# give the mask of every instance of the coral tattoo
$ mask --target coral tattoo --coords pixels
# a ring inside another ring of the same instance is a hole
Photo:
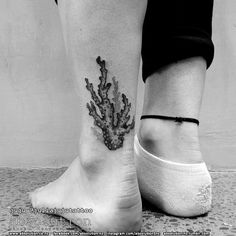
[[[103,141],[106,146],[109,150],[115,150],[123,146],[124,138],[125,134],[128,134],[134,127],[135,123],[135,119],[134,115],[130,124],[128,124],[131,118],[129,114],[131,108],[131,104],[125,94],[121,94],[119,91],[118,82],[113,76],[112,80],[113,84],[112,100],[109,99],[108,93],[112,85],[112,84],[107,82],[107,71],[105,61],[99,57],[95,60],[100,67],[101,76],[99,77],[100,83],[99,82],[97,93],[94,90],[93,84],[89,82],[88,78],[85,78],[87,90],[90,92],[92,100],[94,100],[87,103],[87,107],[89,111],[89,115],[94,118],[94,123],[95,127],[92,127],[94,133],[99,140]],[[100,114],[96,111],[98,107]],[[123,108],[121,103],[121,102],[123,103]],[[122,97],[122,100],[119,98]]]

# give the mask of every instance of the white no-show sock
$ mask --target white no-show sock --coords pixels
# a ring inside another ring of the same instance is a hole
[[[136,165],[139,185],[142,196],[151,202],[160,209],[169,214],[184,217],[191,217],[201,215],[208,212],[211,208],[212,194],[212,180],[205,163],[187,164],[178,163],[164,160],[146,151],[140,144],[136,134],[134,142],[135,163]]]

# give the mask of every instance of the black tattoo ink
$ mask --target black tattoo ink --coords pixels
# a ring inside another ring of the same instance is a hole
[[[108,96],[108,92],[112,85],[111,83],[107,83],[107,74],[108,70],[106,69],[105,60],[101,60],[100,56],[95,60],[100,67],[101,76],[99,77],[100,83],[99,82],[97,93],[94,90],[93,84],[89,82],[88,78],[85,78],[87,90],[90,92],[92,100],[94,100],[87,103],[87,107],[89,111],[89,115],[94,118],[94,123],[95,127],[92,127],[94,133],[100,141],[102,138],[104,143],[109,150],[115,150],[123,146],[124,138],[125,134],[128,134],[134,127],[135,123],[135,119],[134,115],[130,124],[128,124],[130,117],[129,113],[131,108],[131,104],[125,94],[122,94],[119,92],[118,81],[116,81],[115,77],[112,78],[113,84],[113,95],[112,102]],[[120,95],[122,97],[123,109],[122,107],[120,99]],[[97,106],[99,110],[101,115],[101,117],[97,111]]]

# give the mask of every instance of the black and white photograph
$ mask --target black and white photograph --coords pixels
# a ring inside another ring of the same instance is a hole
[[[236,236],[236,0],[0,0],[0,236],[34,236],[38,235],[57,236],[75,235],[120,236]]]

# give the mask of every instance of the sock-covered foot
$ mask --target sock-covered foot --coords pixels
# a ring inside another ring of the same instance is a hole
[[[80,227],[86,231],[103,232],[121,232],[139,231],[141,226],[141,200],[137,180],[136,172],[133,159],[133,152],[129,151],[125,152],[115,151],[109,151],[102,153],[94,145],[90,147],[85,147],[85,153],[87,153],[87,157],[76,158],[64,174],[60,178],[53,182],[30,193],[31,202],[34,208],[47,208],[52,209],[56,208],[62,210],[55,213],[64,217]],[[91,209],[93,212],[83,212],[84,209]],[[68,211],[62,211],[63,208]],[[81,209],[76,212],[75,209]]]
[[[202,159],[198,141],[197,128],[194,124],[178,124],[174,122],[154,120],[145,120],[145,122],[142,121],[139,134],[139,138],[135,136],[135,158],[140,190],[142,195],[157,206],[157,207],[170,214],[178,216],[189,217],[200,215],[209,211],[211,207],[211,186],[212,184],[210,175],[205,164]]]

